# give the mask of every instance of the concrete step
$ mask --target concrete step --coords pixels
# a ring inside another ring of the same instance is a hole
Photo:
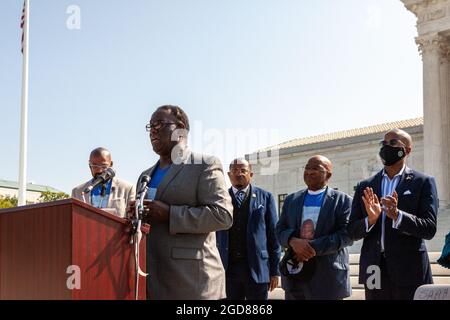
[[[435,276],[446,276],[450,277],[450,269],[445,268],[440,265],[436,263],[432,263],[431,265],[432,275]],[[358,276],[359,274],[359,265],[350,265],[350,276]]]
[[[450,276],[433,276],[433,278],[434,284],[445,285],[450,285]],[[362,289],[364,288],[363,284],[359,284],[358,281],[358,277],[356,276],[351,276],[350,279],[352,288],[357,289]]]
[[[359,266],[359,262],[360,254],[349,254],[350,270],[350,278],[352,289],[352,296],[345,300],[364,300],[365,298],[364,288],[363,285],[358,283]],[[429,252],[429,257],[431,265],[434,283],[438,285],[450,285],[450,269],[445,268],[436,263],[441,254],[440,252]],[[269,300],[284,300],[285,296],[284,291],[281,287],[281,281],[279,281],[278,287],[274,291],[269,293]]]
[[[433,276],[433,278],[434,284],[443,285],[450,285],[450,276]]]
[[[269,292],[268,299],[271,300],[285,300],[285,295],[284,291],[281,287],[277,287],[279,288],[275,288],[272,292]]]
[[[352,289],[352,295],[344,300],[365,300],[365,295],[363,285],[357,283],[357,277],[351,277]],[[284,300],[285,298],[284,290],[280,287],[269,293],[269,300]],[[450,285],[450,277],[435,276],[437,277],[433,277],[434,284],[441,285]]]
[[[363,285],[358,283],[358,276],[350,276],[351,287],[357,289],[363,289],[364,287]]]
[[[365,300],[365,293],[364,289],[352,289],[352,295],[349,297],[344,300]]]
[[[437,263],[437,261],[441,255],[441,253],[439,252],[430,252],[428,253],[429,259],[431,264]],[[360,254],[349,254],[349,264],[352,265],[359,264]]]

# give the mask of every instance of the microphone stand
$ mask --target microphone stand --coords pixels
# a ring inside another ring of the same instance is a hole
[[[139,275],[148,276],[140,269],[139,262],[139,246],[142,235],[141,230],[142,222],[144,207],[144,203],[145,195],[148,189],[148,183],[138,195],[135,207],[135,213],[133,218],[131,222],[132,223],[131,238],[130,244],[134,245],[135,267],[135,300],[138,300],[139,284]]]

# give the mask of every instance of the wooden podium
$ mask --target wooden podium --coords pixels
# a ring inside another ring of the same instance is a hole
[[[74,199],[69,199],[54,202],[0,210],[0,299],[53,299],[64,300],[97,299],[135,299],[135,268],[133,247],[130,243],[130,223],[123,219]],[[148,224],[143,226],[143,238],[140,243],[140,266],[145,273],[146,267],[146,235],[149,230]],[[146,299],[146,277],[139,277],[139,299]]]

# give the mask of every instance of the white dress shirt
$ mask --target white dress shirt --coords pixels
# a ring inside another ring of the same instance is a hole
[[[407,165],[404,165],[402,169],[391,179],[390,179],[387,174],[383,169],[383,174],[381,188],[381,197],[391,196],[398,185],[401,179],[403,173]],[[386,215],[385,210],[382,210],[381,217],[382,217],[381,232],[381,252],[384,252],[385,248],[384,237],[385,239],[385,225]],[[403,214],[402,210],[398,210],[398,215],[397,220],[392,220],[392,227],[396,230],[400,226]],[[366,228],[366,232],[370,232],[375,224],[369,228],[368,221],[368,216],[365,220]]]

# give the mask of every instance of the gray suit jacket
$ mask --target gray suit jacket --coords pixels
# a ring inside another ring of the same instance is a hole
[[[346,247],[352,245],[353,243],[346,230],[348,224],[351,208],[352,198],[344,193],[328,187],[326,193],[318,218],[313,240],[309,243],[316,250],[316,266],[314,274],[312,278],[309,282],[309,286],[312,295],[311,299],[341,299],[351,295],[351,289],[349,273],[349,255]],[[279,221],[276,227],[277,238],[282,246],[289,247],[289,238],[295,234],[297,238],[302,219],[304,202],[307,189],[289,195],[285,200]],[[282,279],[283,287],[286,291],[297,291],[299,286],[295,281],[288,277]]]
[[[225,274],[217,247],[215,231],[231,228],[232,222],[232,203],[225,184],[222,166],[218,158],[188,152],[178,165],[173,163],[158,187],[155,199],[170,205],[169,222],[152,222],[150,232],[147,238],[147,270],[149,274],[147,282],[147,293],[148,299],[185,299],[189,300],[208,299],[220,299],[225,298]],[[156,165],[142,173],[150,176]]]
[[[114,177],[112,181],[111,189],[111,193],[108,201],[107,208],[113,209],[112,213],[120,217],[124,218],[126,215],[126,208],[129,202],[136,199],[135,198],[136,193],[135,188],[132,184],[120,179]],[[91,204],[91,197],[90,193],[85,195],[85,197],[82,196],[82,191],[90,184],[91,180],[90,180],[76,187],[72,191],[72,197],[81,201]],[[106,211],[110,212],[110,210]]]

